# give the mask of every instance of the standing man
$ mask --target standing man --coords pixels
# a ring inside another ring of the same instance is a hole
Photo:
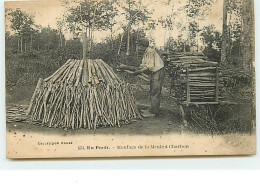
[[[146,117],[158,116],[159,115],[159,111],[161,95],[162,88],[164,75],[164,63],[157,52],[152,48],[149,45],[149,41],[146,39],[141,39],[140,41],[139,39],[139,44],[140,50],[145,50],[142,60],[142,63],[137,71],[134,72],[135,76],[141,73],[148,72],[150,73],[150,94],[151,108],[148,110],[144,110],[143,112],[143,116]]]

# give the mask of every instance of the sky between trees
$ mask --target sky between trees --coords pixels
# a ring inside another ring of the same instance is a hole
[[[64,13],[66,13],[61,0],[40,0],[42,1],[13,2],[9,2],[5,8],[9,8],[14,9],[19,8],[21,10],[34,15],[36,24],[40,25],[44,27],[51,26],[49,27],[57,29],[57,21],[62,19]],[[166,17],[175,11],[178,15],[174,18],[176,22],[180,22],[185,25],[187,21],[185,15],[177,10],[186,4],[188,0],[173,0],[172,3],[174,4],[167,4],[168,0],[142,0],[142,4],[148,7],[146,8],[152,12],[150,16],[152,20],[157,20],[161,17]],[[208,15],[205,16],[204,20],[200,20],[199,26],[201,30],[205,26],[213,24],[218,31],[222,32],[222,20],[223,4],[223,0],[217,0],[208,11]],[[168,30],[164,28],[160,25],[155,25],[155,29],[145,31],[147,36],[155,41],[155,45],[158,47],[163,46],[165,42],[165,38],[169,38],[169,36],[176,38],[179,33],[173,26],[173,30]],[[122,25],[126,24],[124,17],[120,13],[123,11],[119,9],[119,14],[120,15],[114,18],[119,22],[115,25],[115,35],[123,32]],[[96,31],[93,33],[94,37],[94,42],[100,42],[108,36],[109,36],[109,31]],[[68,39],[73,36],[68,32],[64,32],[66,38]],[[9,22],[6,22],[7,26],[9,25]],[[5,28],[9,31],[9,27]],[[122,3],[125,0],[121,0]]]

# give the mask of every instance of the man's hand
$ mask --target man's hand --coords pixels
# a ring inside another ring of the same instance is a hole
[[[136,70],[138,71],[135,71],[131,74],[135,75],[138,75],[142,73],[140,70]]]

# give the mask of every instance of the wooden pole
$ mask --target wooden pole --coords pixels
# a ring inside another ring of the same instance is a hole
[[[216,90],[215,94],[216,92],[215,97],[215,101],[218,102],[219,98],[219,70],[217,66],[216,71]]]
[[[187,103],[191,102],[190,101],[190,88],[189,75],[189,70],[187,66],[186,68],[186,73],[187,87]]]
[[[185,112],[183,106],[183,105],[180,104],[179,106],[181,113],[183,124],[185,126],[189,125],[187,123],[187,121],[185,116]]]

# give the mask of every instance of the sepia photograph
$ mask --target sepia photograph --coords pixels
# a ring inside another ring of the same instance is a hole
[[[23,158],[131,157],[172,156],[254,155],[256,151],[255,57],[255,41],[254,0],[38,0],[34,1],[5,1],[5,46],[6,136],[7,158],[15,159]]]

